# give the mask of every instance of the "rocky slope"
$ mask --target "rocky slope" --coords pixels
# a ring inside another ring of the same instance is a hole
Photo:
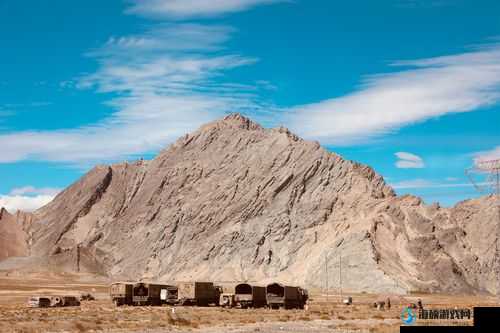
[[[14,215],[12,215],[3,208],[0,208],[0,261],[10,257],[14,257],[29,256],[29,235],[25,230],[29,230],[29,225],[31,221],[31,215],[19,212]]]
[[[32,241],[16,255],[32,254],[23,263],[23,268],[97,272],[116,278],[151,278],[165,280],[210,279],[220,281],[246,280],[263,282],[275,280],[321,288],[328,282],[331,289],[339,287],[340,256],[342,258],[342,288],[354,291],[388,291],[407,292],[412,290],[458,292],[494,291],[493,257],[494,227],[497,216],[494,198],[488,197],[464,202],[451,209],[424,205],[419,198],[409,196],[397,197],[384,180],[369,167],[346,160],[321,148],[319,144],[302,140],[284,128],[265,129],[236,113],[204,126],[197,131],[181,138],[152,160],[96,167],[74,184],[58,195],[51,203],[35,212],[23,230]]]

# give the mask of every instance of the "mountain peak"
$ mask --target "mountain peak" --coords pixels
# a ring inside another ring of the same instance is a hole
[[[271,279],[320,289],[327,277],[320,274],[326,256],[333,251],[342,251],[351,275],[360,278],[347,279],[346,290],[373,292],[437,291],[450,292],[495,291],[494,268],[495,252],[489,251],[485,236],[494,234],[496,217],[495,201],[476,200],[449,209],[426,205],[417,197],[399,197],[370,166],[346,160],[322,148],[318,143],[302,140],[284,127],[265,129],[245,116],[235,113],[201,127],[196,131],[181,138],[150,162],[96,167],[55,198],[50,204],[32,214],[11,216],[3,212],[0,236],[16,231],[17,242],[0,242],[0,261],[3,254],[29,255],[44,268],[75,272],[75,256],[80,250],[84,253],[77,269],[81,272],[105,274],[114,279],[139,279],[145,277],[163,280],[184,280],[193,276],[214,281],[251,280],[261,284]],[[28,261],[19,262],[19,269],[31,269]]]
[[[231,113],[215,123],[232,126],[230,127],[236,126],[236,127],[248,130],[253,130],[262,129],[262,127],[258,124],[250,119],[251,118],[246,117],[239,113]]]

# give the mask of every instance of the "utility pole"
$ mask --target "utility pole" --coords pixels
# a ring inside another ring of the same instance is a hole
[[[325,282],[326,294],[326,300],[328,303],[329,298],[329,294],[328,277],[328,252],[326,252],[325,261],[325,274],[326,278]]]
[[[481,193],[493,193],[496,198],[497,212],[497,217],[498,219],[496,225],[495,258],[494,256],[495,264],[496,290],[497,303],[500,303],[500,159],[496,159],[492,160],[476,160],[473,167],[466,169],[466,174],[476,189]],[[486,181],[481,183],[475,181],[472,176],[474,173],[486,175]]]
[[[342,285],[342,253],[340,249],[339,264],[339,277],[340,295],[340,301],[343,302]]]
[[[80,268],[81,252],[81,244],[79,244],[77,245],[76,262],[76,268],[77,272],[80,272]]]
[[[240,251],[239,259],[240,263],[240,275],[242,280],[246,282],[248,281],[248,275],[246,274],[245,267],[244,256]],[[239,237],[241,241],[239,242],[243,243],[245,239],[246,235],[246,230],[245,225],[246,225],[244,221],[240,221],[240,228],[239,233],[240,233]],[[246,248],[244,245],[242,248]]]

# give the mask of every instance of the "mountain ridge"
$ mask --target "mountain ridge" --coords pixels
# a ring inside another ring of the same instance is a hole
[[[31,235],[30,258],[41,269],[96,272],[115,278],[151,278],[167,280],[195,279],[271,281],[277,279],[287,282],[321,288],[327,284],[332,288],[338,288],[339,259],[341,254],[345,279],[342,283],[345,290],[384,292],[436,291],[469,293],[494,291],[493,255],[481,244],[490,239],[494,224],[494,200],[489,197],[462,202],[451,208],[423,204],[422,199],[412,196],[397,197],[392,189],[371,167],[347,160],[322,148],[319,143],[303,140],[285,128],[266,129],[240,114],[231,114],[180,138],[162,151],[153,160],[97,166],[62,192],[50,203],[32,214],[32,222],[24,229]],[[325,260],[330,274],[326,277]]]

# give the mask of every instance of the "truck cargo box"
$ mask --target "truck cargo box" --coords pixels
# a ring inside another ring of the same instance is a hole
[[[178,284],[178,293],[179,303],[182,305],[193,305],[206,306],[212,303],[218,305],[220,300],[221,288],[216,286],[211,282],[182,282]]]
[[[169,285],[158,284],[148,283],[137,283],[133,285],[132,303],[135,305],[161,305],[162,302],[161,297],[161,290],[170,287]]]
[[[162,303],[171,304],[176,304],[178,301],[178,287],[169,285],[168,285],[161,288],[160,297]]]
[[[112,300],[117,306],[126,305],[132,305],[133,285],[130,283],[119,282],[111,284],[110,289],[110,296]]]
[[[235,286],[235,305],[242,308],[255,307],[261,307],[266,305],[266,288],[259,286],[253,286],[246,283],[242,283]]]
[[[289,286],[284,285],[277,283],[271,283],[266,288],[266,293],[267,303],[269,307],[274,308],[303,308],[307,300],[307,291],[299,287]]]

